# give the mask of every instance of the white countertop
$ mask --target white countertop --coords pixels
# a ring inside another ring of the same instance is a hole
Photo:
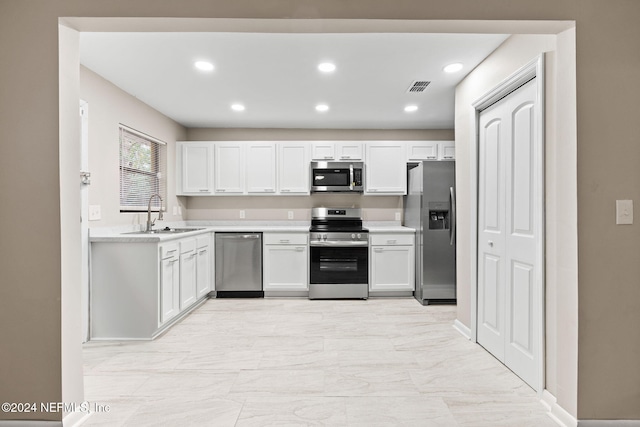
[[[191,228],[198,229],[191,232],[184,232],[172,234],[130,234],[131,232],[140,231],[141,227],[137,225],[110,227],[98,227],[90,229],[90,242],[149,243],[173,240],[209,232],[264,232],[293,233],[309,233],[310,222],[305,221],[185,221],[181,222],[162,222],[155,225],[156,229],[165,227],[178,228]],[[364,222],[363,226],[371,232],[378,233],[414,233],[415,229],[402,226],[399,222],[389,221],[378,221],[374,222]]]

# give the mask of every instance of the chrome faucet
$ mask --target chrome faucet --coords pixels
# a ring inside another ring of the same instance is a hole
[[[151,203],[153,198],[156,197],[160,200],[159,216],[158,214],[157,220],[163,220],[163,218],[162,205],[163,201],[160,195],[156,193],[152,195],[149,199],[148,206],[148,214],[146,226],[146,232],[151,231],[152,228],[155,223],[156,220],[151,221]]]

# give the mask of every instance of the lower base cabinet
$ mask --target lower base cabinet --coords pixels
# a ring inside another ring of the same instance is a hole
[[[211,286],[211,254],[209,250],[210,234],[203,240],[198,236],[158,243],[138,242],[92,242],[91,247],[90,331],[90,340],[135,339],[153,339],[176,321],[194,308],[207,297]],[[198,271],[201,265],[204,271]]]
[[[414,234],[376,234],[370,233],[370,267],[369,288],[370,292],[404,292],[409,293],[415,291],[415,259]]]
[[[267,295],[271,293],[298,295],[308,293],[309,285],[309,267],[308,234],[280,233],[263,233],[263,289]]]

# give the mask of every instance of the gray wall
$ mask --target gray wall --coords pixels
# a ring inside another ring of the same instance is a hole
[[[62,273],[63,268],[74,268],[73,261],[65,261],[77,249],[68,247],[64,232],[71,210],[77,212],[80,206],[61,207],[62,185],[76,185],[60,166],[74,161],[59,133],[60,110],[70,108],[72,103],[59,96],[58,47],[58,17],[70,16],[120,17],[125,16],[309,19],[490,20],[576,20],[578,227],[578,381],[567,393],[577,395],[577,417],[581,419],[640,419],[640,363],[640,336],[635,329],[640,322],[640,262],[640,227],[614,225],[615,199],[640,199],[640,146],[637,142],[640,126],[635,107],[640,96],[637,79],[640,69],[640,25],[640,3],[636,0],[523,0],[447,1],[427,0],[371,1],[313,0],[294,2],[280,0],[208,1],[193,0],[117,2],[58,0],[0,0],[0,52],[4,60],[0,72],[0,128],[4,130],[0,150],[0,200],[4,201],[0,216],[2,243],[0,301],[0,367],[0,395],[11,401],[60,401],[65,384],[78,381],[62,379],[61,299],[66,280],[78,280]],[[60,419],[62,414],[4,414],[0,418]],[[575,352],[575,344],[567,342],[561,354]],[[62,126],[79,126],[78,121],[64,120]]]

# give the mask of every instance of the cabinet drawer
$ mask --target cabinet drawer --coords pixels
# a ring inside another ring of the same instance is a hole
[[[211,235],[207,234],[202,236],[196,237],[196,247],[199,249],[205,247],[210,246],[210,236]]]
[[[179,247],[178,243],[172,242],[173,243],[169,243],[161,245],[160,249],[161,255],[161,259],[173,258],[179,255]]]
[[[302,245],[306,245],[308,241],[308,234],[302,233],[286,233],[270,234],[266,233],[263,235],[264,243],[267,244],[283,244]]]
[[[186,240],[182,240],[179,242],[180,246],[180,254],[185,253],[191,251],[195,251],[196,245],[196,239],[184,239]]]
[[[370,243],[372,246],[389,245],[414,245],[414,236],[411,234],[403,234],[399,235],[391,234],[383,234],[375,235],[371,234],[370,237]]]

